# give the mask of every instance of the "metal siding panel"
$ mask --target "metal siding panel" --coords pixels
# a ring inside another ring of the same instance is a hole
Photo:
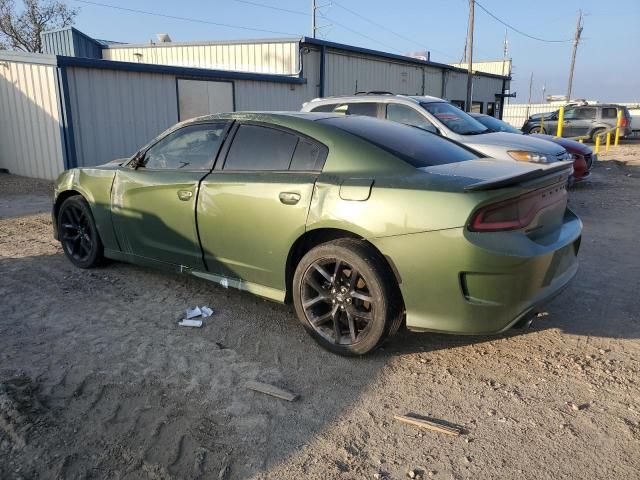
[[[145,47],[114,47],[102,49],[102,58],[111,60],[137,62],[136,53],[143,53],[142,62],[147,63],[242,71],[294,75],[298,70],[298,42],[279,42],[275,43],[265,42],[261,43],[213,44],[191,45],[156,45]]]
[[[15,174],[47,179],[54,179],[63,169],[62,145],[59,134],[60,124],[60,115],[55,82],[55,67],[33,63],[21,63],[5,61],[0,68],[0,166]],[[53,105],[50,104],[53,96]]]
[[[76,133],[76,146],[78,153],[78,160],[81,165],[98,165],[115,159],[130,155],[161,132],[177,122],[177,106],[175,84],[175,77],[170,75],[71,67],[70,96],[72,103],[74,128]]]

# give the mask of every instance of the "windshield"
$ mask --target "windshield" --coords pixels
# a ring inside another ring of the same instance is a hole
[[[458,108],[446,102],[434,102],[430,103],[421,103],[422,107],[434,116],[448,128],[457,134],[466,135],[472,135],[484,133],[488,133],[488,129],[479,122]]]
[[[488,128],[493,132],[505,132],[518,134],[522,134],[522,131],[499,119],[486,115],[481,115],[474,118]]]
[[[428,132],[417,127],[409,126],[394,122],[390,122],[363,116],[347,116],[345,117],[335,117],[318,120],[321,122],[330,124],[359,137],[399,157],[414,167],[419,168],[465,161],[480,158],[477,154],[452,141]]]

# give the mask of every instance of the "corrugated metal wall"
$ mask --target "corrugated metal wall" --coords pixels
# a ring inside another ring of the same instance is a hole
[[[359,55],[343,53],[329,49],[326,57],[325,96],[350,95],[360,91],[386,90],[394,93],[416,95],[422,93],[423,78],[421,68],[409,63],[405,64],[393,62],[387,59],[376,59]]]
[[[55,61],[54,57],[46,57],[45,63],[27,63],[7,60],[5,53],[0,58],[0,168],[6,168],[13,174],[54,180],[64,169],[63,145],[61,127],[61,111],[58,93]]]
[[[446,74],[446,85],[443,97],[448,100],[465,101],[466,97],[466,87],[467,77],[465,73],[449,70]]]
[[[47,54],[70,56],[89,58],[102,58],[102,48],[100,44],[83,33],[72,27],[63,29],[50,31],[42,33],[41,37],[43,45],[43,52]]]
[[[99,165],[117,158],[129,156],[164,130],[178,121],[176,87],[175,75],[71,67],[67,67],[68,85],[68,96],[70,104],[76,155],[78,166]]]
[[[299,43],[294,41],[277,41],[269,43],[213,43],[193,45],[168,43],[145,46],[112,46],[101,51],[104,59],[120,61],[159,64],[212,69],[293,75],[299,71],[298,60]]]

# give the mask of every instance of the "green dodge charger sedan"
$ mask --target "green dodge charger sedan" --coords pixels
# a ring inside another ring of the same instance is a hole
[[[404,323],[410,330],[467,334],[494,334],[529,321],[542,304],[561,291],[576,273],[582,223],[567,207],[566,185],[572,164],[537,165],[484,158],[452,141],[412,127],[367,117],[288,112],[280,113],[231,113],[202,117],[175,125],[131,157],[101,166],[68,170],[57,179],[53,210],[55,233],[71,263],[81,268],[95,267],[105,258],[155,266],[207,279],[281,302],[292,302],[300,322],[319,344],[338,354],[357,355],[372,351]]]

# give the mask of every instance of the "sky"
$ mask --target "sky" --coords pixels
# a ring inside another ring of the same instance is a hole
[[[548,40],[571,40],[566,42],[540,42],[508,29],[509,55],[513,60],[513,79],[511,91],[518,93],[512,103],[527,103],[530,78],[533,72],[532,103],[542,102],[543,86],[547,94],[566,94],[573,37],[579,8],[585,14],[583,31],[577,54],[572,97],[599,101],[640,102],[640,0],[617,0],[611,3],[600,0],[481,0],[481,5],[505,22],[529,35]],[[79,9],[75,27],[93,37],[130,43],[146,43],[158,33],[168,33],[173,41],[217,40],[311,36],[311,0],[183,0],[170,2],[161,0],[94,0],[99,3],[210,22],[202,23],[142,14],[97,6],[75,0],[65,0],[69,5]],[[318,6],[326,5],[318,10],[319,38],[394,53],[402,53],[429,50],[433,61],[448,63],[460,61],[464,50],[468,18],[468,0],[317,0]],[[476,6],[474,34],[474,60],[501,59],[506,27]],[[255,4],[263,4],[274,8],[265,8]],[[244,29],[214,24],[233,25]]]

